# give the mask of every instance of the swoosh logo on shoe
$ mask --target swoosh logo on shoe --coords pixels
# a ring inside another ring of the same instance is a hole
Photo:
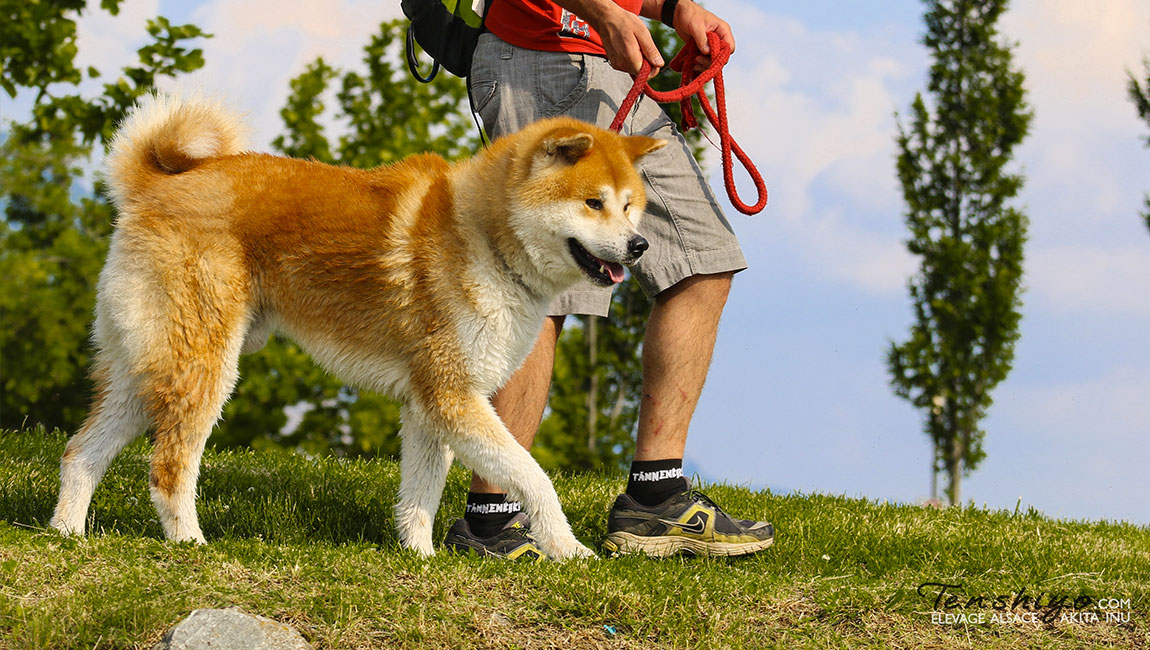
[[[684,532],[696,534],[702,534],[705,530],[707,520],[707,516],[701,512],[697,512],[686,522],[680,522],[671,520],[661,519],[659,521],[665,524],[681,528]]]

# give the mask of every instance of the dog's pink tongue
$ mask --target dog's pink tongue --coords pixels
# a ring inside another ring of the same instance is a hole
[[[622,282],[624,279],[624,269],[620,264],[608,262],[603,262],[604,267],[608,273],[613,283],[617,284]]]

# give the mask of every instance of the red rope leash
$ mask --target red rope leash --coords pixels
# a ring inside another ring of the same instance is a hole
[[[691,95],[697,96],[706,116],[718,132],[722,157],[724,180],[728,195],[735,208],[744,214],[753,215],[762,211],[767,202],[767,191],[764,181],[753,163],[729,133],[726,109],[725,88],[721,70],[730,57],[729,47],[713,32],[707,35],[712,57],[711,66],[696,77],[693,63],[700,52],[694,40],[688,41],[670,63],[670,68],[681,73],[682,83],[679,89],[666,92],[655,91],[646,83],[651,71],[651,64],[644,60],[641,70],[610,127],[614,131],[619,132],[626,117],[642,93],[659,102],[680,102],[683,116],[682,132],[699,127],[690,100]],[[758,201],[749,207],[739,197],[734,183],[732,154],[737,157],[755,183]],[[717,112],[711,105],[704,90],[706,82],[714,81]]]

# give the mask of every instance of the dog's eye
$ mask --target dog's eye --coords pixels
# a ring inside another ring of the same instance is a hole
[[[630,203],[626,203],[623,209],[624,214],[625,213],[628,212],[631,204]]]
[[[592,209],[597,211],[603,209],[603,203],[598,199],[591,198],[586,200],[586,205]]]

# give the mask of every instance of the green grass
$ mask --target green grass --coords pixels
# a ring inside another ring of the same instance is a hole
[[[527,565],[444,555],[426,561],[399,549],[390,518],[399,478],[395,463],[310,459],[285,453],[209,451],[204,458],[198,506],[207,546],[165,543],[146,489],[148,446],[139,442],[120,456],[96,492],[85,539],[64,538],[45,528],[54,505],[64,434],[30,430],[0,432],[0,648],[150,648],[165,630],[195,608],[235,606],[292,624],[317,648],[775,648],[818,647],[1013,648],[1150,647],[1150,530],[1126,524],[1058,521],[1040,515],[967,509],[938,510],[822,495],[776,495],[723,485],[705,486],[707,493],[736,516],[771,520],[779,531],[776,545],[763,554],[741,559],[676,558],[663,561],[636,557]],[[1014,598],[1023,588],[1029,596],[1045,593],[1038,611],[1045,614],[1050,594],[1093,601],[1082,609],[1104,616],[1094,603],[1105,597],[1123,601],[1124,622],[989,623],[994,596]],[[578,537],[597,548],[605,532],[606,512],[623,483],[622,477],[555,476],[556,487]],[[934,592],[915,593],[924,582],[962,583],[966,601],[981,594],[988,602],[944,613],[984,613],[986,624],[934,624]],[[468,474],[454,467],[437,521],[436,538],[441,539],[448,521],[462,511]]]

